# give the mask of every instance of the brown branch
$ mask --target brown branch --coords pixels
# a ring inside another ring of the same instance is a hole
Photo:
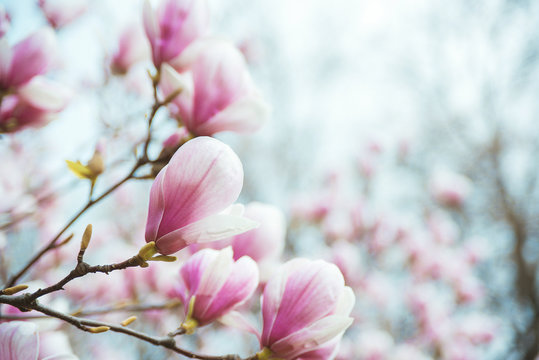
[[[94,205],[98,203],[109,195],[126,182],[134,178],[137,170],[145,164],[152,163],[148,158],[148,150],[151,140],[151,125],[159,109],[163,106],[167,105],[179,93],[173,93],[162,102],[159,101],[157,97],[157,92],[158,76],[153,79],[154,95],[154,104],[148,119],[148,133],[144,144],[142,157],[139,158],[129,173],[122,179],[111,187],[100,196],[95,199],[90,198],[84,207],[76,213],[56,235],[53,239],[32,257],[21,270],[11,277],[5,287],[11,287],[43,256],[48,252],[56,247],[56,243],[64,233],[66,231],[89,209]]]
[[[167,310],[176,308],[181,305],[181,301],[172,301],[167,303],[157,304],[147,304],[133,305],[109,307],[83,311],[76,311],[71,313],[72,316],[92,316],[114,313],[127,312],[125,313],[141,312],[157,310]],[[32,320],[49,318],[48,316],[35,314],[36,315],[2,315],[2,320]]]
[[[63,313],[47,307],[40,304],[28,294],[14,296],[0,295],[0,303],[8,304],[19,308],[23,308],[29,310],[35,310],[51,317],[62,320],[72,325],[85,332],[95,333],[95,328],[107,328],[111,331],[128,335],[157,346],[166,348],[191,359],[210,360],[241,360],[241,358],[237,355],[212,356],[193,353],[177,346],[173,338],[168,336],[164,337],[156,337],[125,327],[94,320],[80,318]],[[252,360],[256,359],[255,355],[244,360]]]

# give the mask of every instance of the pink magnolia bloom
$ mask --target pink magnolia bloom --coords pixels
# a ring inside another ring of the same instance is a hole
[[[52,355],[45,357],[40,356],[39,341],[37,327],[34,323],[17,321],[8,322],[0,324],[0,359],[5,360],[34,360],[38,359],[45,360],[75,360],[78,358],[71,354]]]
[[[243,167],[237,155],[226,145],[215,139],[207,137],[198,137],[182,145],[174,155],[167,166],[160,171],[151,188],[149,208],[145,237],[147,242],[155,241],[158,251],[163,254],[172,254],[191,244],[222,239],[256,228],[257,223],[241,216],[242,209],[236,206],[229,207],[237,198],[241,190],[243,182]]]
[[[192,256],[185,262],[180,271],[180,286],[177,292],[185,305],[187,317],[196,321],[198,326],[202,326],[214,321],[228,313],[242,304],[250,298],[258,286],[258,269],[256,264],[251,258],[244,256],[234,262],[232,249],[228,247],[222,250],[203,249]],[[186,305],[193,301],[192,306]],[[192,310],[188,313],[191,306]]]
[[[54,32],[48,27],[34,33],[11,48],[5,38],[0,38],[0,90],[8,90],[14,87],[20,86],[31,80],[34,76],[44,74],[49,68],[54,60],[54,57],[56,45]]]
[[[42,10],[49,24],[56,29],[58,29],[72,22],[86,12],[88,5],[86,0],[39,0],[39,6]]]
[[[437,170],[432,176],[429,182],[429,189],[430,193],[435,200],[442,205],[450,207],[461,207],[472,191],[472,183],[470,179],[462,175],[445,170]]]
[[[337,346],[336,338],[340,337],[353,321],[349,316],[355,301],[353,291],[348,287],[344,286],[344,278],[336,266],[321,260],[315,261],[298,258],[285,263],[278,274],[269,280],[264,290],[262,301],[263,331],[260,340],[261,345],[266,353],[271,352],[265,359],[283,359],[288,360],[301,359],[305,356],[309,359],[327,359],[328,354],[334,353],[332,346]]]
[[[209,16],[209,11],[207,5],[206,0],[164,0],[160,2],[157,10],[153,10],[148,0],[146,0],[144,6],[144,11],[143,15],[145,31],[151,46],[154,65],[159,69],[162,63],[170,61],[176,57],[192,42],[206,32],[208,26]]]
[[[118,46],[111,59],[111,65],[112,71],[118,74],[126,74],[131,67],[138,62],[149,58],[150,50],[147,43],[144,38],[144,34],[142,28],[139,24],[131,24],[121,32],[118,42]]]
[[[268,116],[269,108],[262,99],[255,87],[249,74],[242,54],[230,43],[213,39],[195,42],[180,56],[175,66],[184,70],[189,70],[180,75],[170,65],[162,66],[161,87],[165,97],[181,88],[181,93],[174,99],[171,105],[171,110],[193,135],[211,135],[224,131],[231,131],[243,133],[257,131],[262,125]]]
[[[67,105],[71,95],[68,89],[60,85],[40,77],[34,77],[30,82],[19,88],[17,95],[8,95],[3,100],[0,109],[0,132],[14,132],[29,127],[40,127],[46,124],[55,118],[56,114],[63,110]]]

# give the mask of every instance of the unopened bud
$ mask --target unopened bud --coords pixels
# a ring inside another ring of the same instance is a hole
[[[126,326],[127,326],[136,320],[137,318],[136,316],[132,316],[128,318],[121,322],[120,324],[125,327]]]
[[[17,286],[10,287],[3,290],[0,292],[4,295],[12,295],[24,290],[28,289],[28,285],[15,285]]]
[[[97,327],[93,327],[88,329],[89,332],[94,333],[100,333],[105,332],[111,329],[110,328],[109,326],[99,326]]]
[[[104,172],[105,168],[104,160],[102,155],[101,152],[100,152],[96,150],[87,165],[87,167],[91,172],[94,177],[96,177],[102,173]]]
[[[81,246],[81,250],[83,250],[87,249],[88,246],[91,239],[92,233],[92,225],[90,224],[88,224],[86,228],[82,237]]]

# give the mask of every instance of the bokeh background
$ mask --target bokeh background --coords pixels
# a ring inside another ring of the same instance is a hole
[[[210,0],[212,32],[235,42],[244,52],[255,81],[272,108],[271,120],[254,135],[223,134],[216,136],[232,146],[243,161],[246,175],[242,201],[264,201],[281,207],[288,215],[287,257],[304,256],[337,260],[340,241],[355,245],[356,257],[340,264],[348,281],[358,276],[356,317],[358,322],[343,341],[343,359],[392,359],[393,345],[412,344],[432,359],[536,359],[539,352],[539,188],[539,2],[520,0],[334,0],[330,2],[315,0]],[[26,166],[5,157],[0,169],[3,210],[19,206],[22,214],[34,208],[35,199],[25,193],[11,193],[6,184],[21,181],[39,187],[46,181],[49,192],[60,193],[44,226],[37,230],[29,226],[3,234],[12,269],[23,263],[26,255],[22,249],[35,241],[35,232],[58,228],[88,190],[66,171],[64,159],[89,159],[98,140],[104,138],[111,180],[126,170],[133,148],[126,145],[144,135],[144,115],[151,104],[145,63],[121,80],[103,70],[124,25],[141,19],[141,1],[89,1],[88,11],[76,21],[57,32],[60,48],[56,79],[71,86],[76,94],[70,106],[45,128],[17,134],[16,145],[25,148]],[[13,44],[47,23],[34,0],[0,0],[11,16],[11,28],[7,36]],[[138,208],[123,219],[125,231],[142,234],[149,182],[132,184],[115,200]],[[465,342],[454,334],[454,328],[466,328],[458,321],[475,315],[474,326],[491,338]],[[463,277],[475,280],[454,280],[465,248],[480,258]],[[410,257],[411,245],[402,238],[421,238],[413,250],[434,262],[418,271]],[[111,199],[103,210],[93,210],[83,222],[113,216],[118,211]],[[158,139],[164,140],[175,126],[163,112],[157,120]],[[424,307],[443,305],[443,310],[426,310],[425,320],[413,310],[414,294],[426,301]],[[388,348],[386,357],[374,357],[361,351],[372,343]],[[454,298],[459,286],[473,288],[470,303]],[[442,190],[457,193],[459,204],[443,202]],[[428,336],[416,339],[422,321],[432,325]],[[5,154],[14,145],[2,137],[0,147]],[[413,290],[422,285],[430,287],[420,296]],[[440,330],[447,321],[453,330]],[[448,288],[438,284],[450,279]],[[452,281],[465,281],[456,287]],[[149,150],[159,153],[158,145]]]

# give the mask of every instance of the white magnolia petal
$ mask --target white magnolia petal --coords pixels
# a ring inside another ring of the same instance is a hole
[[[259,223],[243,217],[221,213],[212,215],[190,224],[180,229],[182,238],[189,244],[204,242],[208,242],[222,239],[242,233],[255,228],[259,226]]]
[[[235,203],[237,204],[233,204],[221,212],[221,214],[224,214],[236,216],[243,216],[244,212],[245,212],[245,208],[243,204]]]
[[[355,304],[355,295],[353,291],[350,287],[346,286],[343,291],[338,301],[334,314],[337,315],[348,316],[351,312]]]
[[[284,338],[279,340],[272,345],[270,349],[278,355],[287,358],[295,358],[303,353],[313,350],[323,345],[338,336],[348,328],[353,322],[352,318],[343,316],[333,315],[320,319],[309,326],[291,334]]]
[[[249,132],[253,132],[257,130],[266,122],[270,112],[269,106],[258,96],[247,96],[230,105],[222,111],[218,113],[210,119],[197,127],[197,132],[202,133],[214,133],[224,131]]]
[[[27,102],[40,109],[51,111],[60,111],[66,106],[71,94],[70,90],[66,87],[52,81],[48,80],[41,76],[36,76],[27,84],[18,89],[18,94]]]

